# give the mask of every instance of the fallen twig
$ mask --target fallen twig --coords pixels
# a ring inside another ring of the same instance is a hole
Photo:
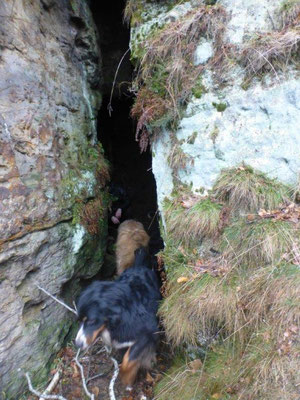
[[[67,400],[66,398],[60,395],[51,395],[43,394],[34,389],[32,385],[30,377],[28,373],[25,374],[25,375],[27,379],[28,385],[30,392],[37,396],[41,399],[45,399],[45,400],[49,399],[66,400]]]
[[[112,113],[113,109],[111,105],[114,89],[118,72],[123,60],[128,52],[130,51],[129,47],[123,55],[117,67],[115,74],[111,91],[110,98],[107,108],[109,113],[110,118]]]
[[[48,291],[41,287],[36,283],[34,284],[42,291],[53,299],[57,302],[62,305],[70,311],[76,315],[77,315],[77,314],[76,310],[72,308],[48,292]]]
[[[61,372],[61,370],[58,370],[55,374],[53,378],[46,389],[45,390],[42,394],[42,396],[38,399],[41,400],[44,398],[43,396],[50,394],[53,390],[57,384],[60,378]]]
[[[117,378],[119,372],[119,368],[118,363],[113,357],[110,357],[113,362],[114,366],[114,372],[111,380],[109,386],[109,392],[110,400],[116,400],[116,398],[114,392],[114,384]]]
[[[86,378],[86,380],[87,385],[90,381],[95,379],[99,377],[101,377],[106,375],[108,374],[100,373],[98,374],[88,378],[87,380]]]
[[[87,396],[92,400],[96,399],[95,398],[94,394],[92,394],[88,391],[86,381],[84,376],[84,372],[83,367],[80,363],[78,359],[78,357],[80,353],[80,349],[78,349],[75,359],[75,361],[80,370],[81,374],[82,382],[84,390]]]

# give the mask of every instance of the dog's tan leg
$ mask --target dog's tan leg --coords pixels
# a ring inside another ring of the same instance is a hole
[[[138,360],[131,360],[129,359],[130,351],[130,347],[125,354],[123,358],[122,363],[120,369],[120,375],[122,383],[123,383],[128,389],[131,388],[136,378],[137,373],[140,367],[140,361]]]

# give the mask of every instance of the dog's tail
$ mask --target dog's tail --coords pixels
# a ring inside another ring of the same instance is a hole
[[[150,268],[151,268],[150,256],[149,255],[147,248],[143,247],[139,247],[139,248],[135,250],[135,258],[134,262],[133,267],[137,267],[144,266]]]

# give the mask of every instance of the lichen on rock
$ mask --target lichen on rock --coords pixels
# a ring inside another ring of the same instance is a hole
[[[79,289],[79,279],[85,275],[90,277],[100,270],[103,261],[106,238],[106,213],[107,205],[105,183],[109,177],[108,168],[101,149],[97,144],[96,127],[96,116],[101,103],[101,95],[99,90],[101,62],[97,34],[87,2],[74,0],[69,4],[59,1],[17,2],[11,0],[1,3],[0,52],[0,145],[1,149],[0,162],[0,246],[0,288],[2,309],[1,320],[0,369],[1,390],[7,399],[16,399],[27,385],[22,373],[29,372],[35,384],[47,375],[52,359],[68,335],[73,319],[66,311],[40,292],[35,285],[36,281],[52,294],[64,297],[68,301],[72,302]],[[85,215],[87,222],[85,227],[72,224],[74,206],[79,203],[88,208]],[[67,287],[71,288],[72,298],[68,298]]]

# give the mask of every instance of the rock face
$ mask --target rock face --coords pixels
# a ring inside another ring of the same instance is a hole
[[[67,336],[74,318],[69,312],[38,290],[34,283],[38,283],[53,294],[65,297],[65,291],[71,294],[67,300],[72,301],[79,290],[78,281],[81,276],[93,276],[101,266],[105,240],[105,207],[102,171],[100,165],[104,165],[103,157],[96,142],[96,115],[101,103],[99,90],[100,74],[100,64],[97,34],[86,1],[48,0],[21,2],[9,0],[0,3],[0,224],[0,325],[0,386],[3,397],[16,399],[23,391],[26,382],[22,373],[28,371],[36,384],[45,377],[51,359]],[[101,221],[96,221],[97,229],[90,231],[79,224],[81,220],[78,205],[87,205],[92,198],[98,208],[95,214]]]
[[[193,191],[205,192],[211,188],[222,168],[232,167],[244,162],[285,183],[295,184],[300,170],[300,141],[298,131],[299,122],[300,85],[295,64],[287,62],[284,72],[279,65],[278,60],[269,58],[272,46],[268,48],[265,57],[263,45],[275,35],[278,39],[288,27],[284,23],[284,13],[292,9],[294,2],[287,2],[284,9],[281,1],[262,0],[258,6],[256,1],[233,1],[221,0],[215,5],[206,7],[221,7],[226,18],[222,35],[222,47],[232,50],[228,57],[229,64],[220,71],[216,59],[219,44],[213,39],[215,32],[203,36],[198,43],[194,56],[194,64],[203,68],[201,75],[201,95],[191,96],[175,131],[163,128],[154,141],[153,146],[153,170],[157,183],[158,196],[160,208],[164,197],[170,195],[174,181],[174,170],[166,163],[174,149],[174,137],[179,149],[186,155],[188,161],[183,167],[178,165],[175,172],[176,178],[184,184],[191,186]],[[162,4],[145,3],[144,8],[140,13],[143,22],[132,30],[131,47],[133,51],[150,48],[153,32],[172,25],[176,21],[183,20],[193,10],[215,2],[201,1],[191,1],[174,7],[170,10]],[[261,45],[253,50],[245,65],[241,62],[242,56],[256,43]],[[267,63],[265,70],[256,71],[257,64]],[[264,37],[268,38],[263,42]]]

